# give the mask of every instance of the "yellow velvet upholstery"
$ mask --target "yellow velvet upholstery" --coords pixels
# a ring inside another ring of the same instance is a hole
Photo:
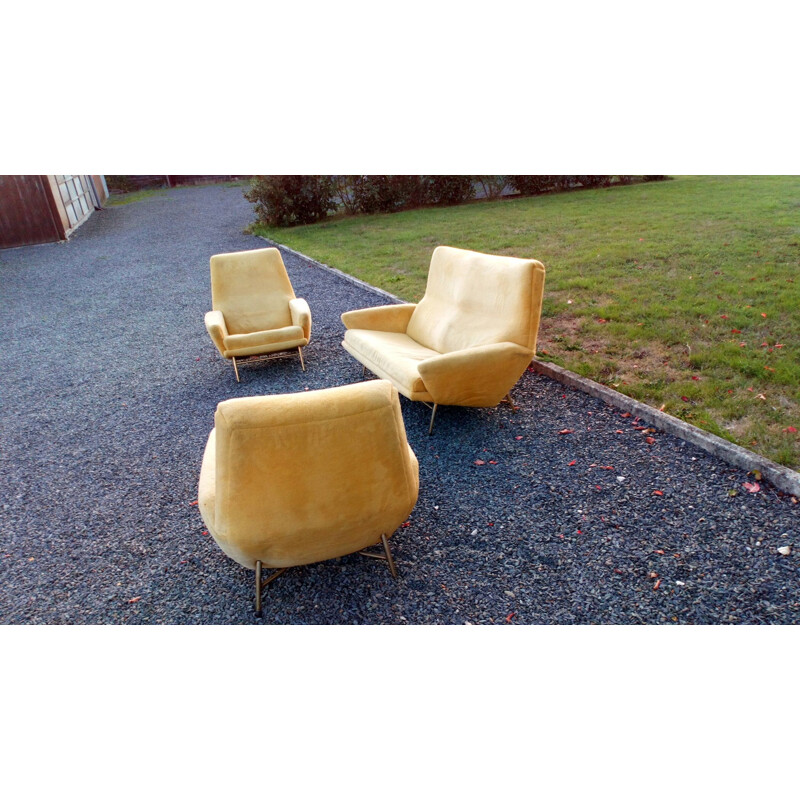
[[[280,568],[321,561],[349,554],[380,542],[382,534],[388,538],[407,518],[417,501],[419,486],[418,462],[406,439],[397,391],[388,381],[371,381],[352,385],[295,394],[231,399],[218,404],[213,428],[205,449],[199,481],[199,510],[209,531],[225,554],[251,570],[259,560],[265,567]]]
[[[347,351],[379,377],[389,380],[409,399],[448,405],[495,406],[511,390],[535,355],[543,294],[545,269],[537,260],[490,255],[441,245],[435,249],[432,256],[425,295],[419,303],[361,309],[344,313],[341,318],[347,330],[342,344]]]
[[[212,310],[205,315],[205,322],[209,335],[221,354],[229,359],[296,349],[307,345],[311,334],[311,314],[306,300],[296,298],[278,248],[264,248],[255,250],[213,255],[210,260],[212,303]]]

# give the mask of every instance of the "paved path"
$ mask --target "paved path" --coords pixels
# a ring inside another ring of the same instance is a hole
[[[179,189],[94,214],[68,243],[0,251],[0,312],[7,341],[0,355],[3,412],[0,424],[0,622],[13,623],[252,623],[251,573],[226,558],[205,532],[194,502],[200,461],[217,402],[230,397],[320,388],[359,380],[361,369],[341,347],[340,312],[385,301],[292,253],[284,256],[297,294],[310,302],[314,326],[304,374],[291,359],[244,371],[241,385],[207,338],[202,317],[210,307],[209,256],[266,245],[242,232],[253,212],[238,188],[211,186]],[[528,372],[514,391],[520,410],[440,408],[435,436],[427,437],[428,410],[402,399],[409,441],[420,459],[421,495],[408,525],[392,539],[401,577],[395,583],[381,563],[354,556],[291,570],[267,588],[263,623],[788,623],[799,619],[798,553],[781,557],[776,548],[800,542],[799,507],[766,485],[758,495],[742,490],[747,475],[667,434],[655,432],[649,445],[630,419],[595,399]]]

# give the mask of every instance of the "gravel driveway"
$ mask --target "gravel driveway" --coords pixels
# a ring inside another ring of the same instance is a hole
[[[194,502],[201,459],[217,402],[232,397],[316,389],[360,380],[362,368],[342,349],[341,311],[384,303],[384,299],[292,253],[283,253],[296,292],[312,306],[313,330],[303,374],[295,358],[244,369],[240,385],[205,333],[203,314],[210,309],[209,258],[213,253],[262,247],[265,243],[242,232],[253,214],[239,187],[210,186],[179,189],[94,214],[69,242],[0,251],[3,329],[10,340],[1,352],[3,417],[0,425],[0,620],[5,623],[252,623],[252,574],[225,557],[206,533]],[[421,495],[408,525],[392,539],[400,580],[394,582],[384,564],[355,555],[289,571],[266,589],[263,623],[519,624],[576,623],[794,623],[800,612],[798,552],[780,556],[777,548],[800,543],[800,507],[767,485],[753,495],[741,487],[748,475],[667,434],[654,431],[652,445],[616,408],[528,372],[513,393],[520,410],[440,408],[433,437],[427,437],[428,409],[401,398],[408,437],[420,461]]]

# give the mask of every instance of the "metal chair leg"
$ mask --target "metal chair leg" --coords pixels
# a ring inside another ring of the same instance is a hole
[[[282,574],[287,571],[288,567],[279,569],[269,576],[266,580],[262,581],[262,561],[256,561],[255,573],[256,585],[255,613],[256,617],[262,617],[262,591],[266,586]]]
[[[431,420],[430,418],[429,432],[428,430],[429,435],[432,435],[434,425],[434,421],[438,405],[438,404],[434,403],[432,411]]]
[[[396,580],[397,578],[397,572],[394,561],[392,557],[387,538],[384,533],[381,538],[382,540],[387,560],[392,577]]]
[[[240,382],[240,379],[238,371],[236,358],[235,355],[232,359],[236,377],[237,382]]]
[[[300,358],[302,370],[303,371],[305,372],[306,370],[304,363],[301,347],[298,347],[298,351]]]

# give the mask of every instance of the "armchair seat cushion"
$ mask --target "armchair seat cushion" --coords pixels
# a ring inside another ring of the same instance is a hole
[[[225,358],[229,358],[233,356],[242,357],[249,355],[279,351],[306,345],[308,341],[301,327],[291,325],[274,329],[258,331],[250,333],[232,334],[225,336],[223,341]]]
[[[420,344],[404,333],[355,329],[346,330],[343,344],[344,348],[359,361],[379,377],[389,380],[397,387],[398,391],[410,399],[428,401],[432,400],[419,373],[418,365],[425,360],[439,355],[438,352]]]

